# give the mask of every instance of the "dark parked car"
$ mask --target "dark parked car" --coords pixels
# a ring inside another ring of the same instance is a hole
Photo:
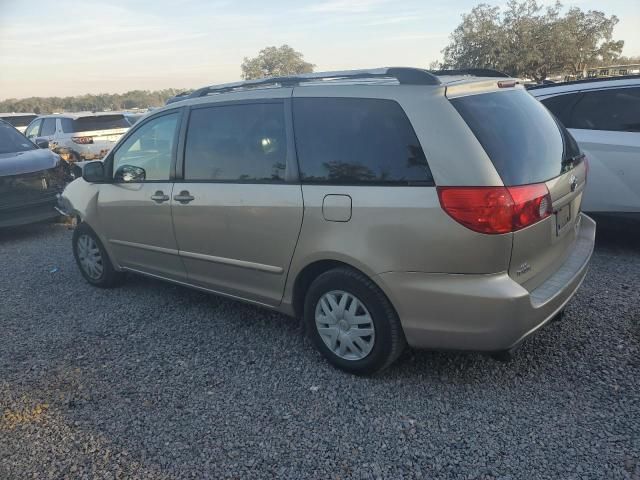
[[[13,226],[36,222],[56,217],[58,213],[55,208],[57,204],[57,195],[62,191],[65,181],[65,176],[62,167],[60,157],[49,150],[45,142],[39,147],[28,139],[9,123],[0,120],[0,227]]]

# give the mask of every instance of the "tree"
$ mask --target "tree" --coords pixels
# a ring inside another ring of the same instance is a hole
[[[603,12],[597,11],[584,12],[576,7],[570,9],[563,21],[565,32],[566,48],[568,56],[566,65],[572,74],[582,74],[589,65],[597,64],[598,62],[609,63],[617,58],[621,53],[625,42],[612,40],[613,30],[619,19],[615,16],[607,18]]]
[[[242,78],[247,80],[275,76],[284,76],[288,75],[313,72],[315,65],[304,61],[302,53],[296,51],[286,44],[279,47],[267,47],[260,51],[257,57],[253,58],[249,58],[245,57],[241,66],[242,72]]]
[[[138,90],[128,92],[121,94],[110,94],[86,95],[71,97],[34,97],[22,99],[8,99],[0,102],[0,112],[33,112],[39,114],[59,112],[100,111],[108,109],[113,110],[119,110],[137,108],[157,107],[165,104],[167,99],[174,96],[182,91],[175,89],[167,89],[154,92]]]
[[[576,7],[572,8],[563,16],[560,2],[546,7],[534,0],[510,0],[504,10],[485,4],[481,4],[472,9],[470,13],[463,15],[462,22],[452,33],[450,44],[443,50],[445,66],[451,68],[493,68],[515,76],[531,78],[540,81],[550,74],[568,72],[575,75],[583,73],[587,66],[614,60],[620,55],[624,42],[612,40],[612,31],[618,20],[614,15],[607,17],[603,12],[595,11],[585,12]]]

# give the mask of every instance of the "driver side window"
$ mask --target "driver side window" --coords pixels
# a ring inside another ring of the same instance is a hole
[[[118,149],[113,155],[113,171],[114,179],[119,168],[123,166],[132,166],[144,169],[146,181],[169,181],[174,143],[176,139],[176,131],[180,113],[175,112],[148,121],[134,132]]]

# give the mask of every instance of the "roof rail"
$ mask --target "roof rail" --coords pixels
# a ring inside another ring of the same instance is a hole
[[[188,98],[197,98],[213,93],[221,93],[263,87],[290,87],[310,82],[326,80],[353,80],[360,79],[393,78],[403,85],[440,85],[439,79],[430,72],[422,69],[405,67],[391,67],[372,69],[339,71],[321,72],[289,76],[271,77],[253,80],[210,86],[199,89],[179,99]]]
[[[463,69],[447,69],[445,70],[429,71],[433,74],[437,76],[460,75],[467,75],[481,77],[493,77],[510,78],[510,75],[500,71],[492,69],[476,68],[465,68]]]
[[[583,79],[568,81],[561,81],[552,83],[528,86],[526,86],[527,90],[533,90],[547,88],[557,86],[572,85],[595,82],[613,81],[620,80],[640,79],[640,74],[630,74],[626,75],[622,75],[603,77],[583,78]]]

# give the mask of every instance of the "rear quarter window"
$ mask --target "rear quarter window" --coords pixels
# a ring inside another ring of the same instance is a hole
[[[587,91],[573,108],[571,116],[566,124],[569,128],[626,132],[640,132],[640,87],[632,88],[618,88],[596,91]]]
[[[392,100],[353,98],[295,98],[293,104],[294,127],[301,180],[305,183],[342,184],[433,185],[433,179],[421,146],[408,118],[398,103]]]
[[[572,164],[565,155],[565,140],[559,124],[546,108],[524,90],[518,89],[466,96],[451,99],[451,103],[463,118],[486,152],[506,186],[520,185],[544,182],[560,175],[571,168]]]

